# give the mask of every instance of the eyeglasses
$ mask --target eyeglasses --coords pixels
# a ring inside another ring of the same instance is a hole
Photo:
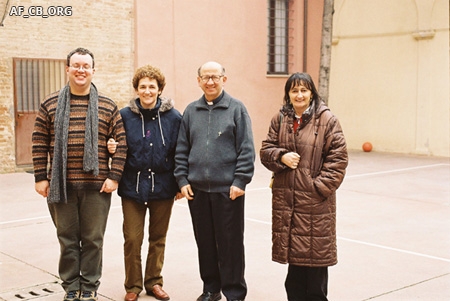
[[[214,83],[218,83],[223,76],[224,78],[224,75],[213,75],[209,76],[207,75],[203,75],[205,76],[200,76],[201,81],[204,83],[210,82],[209,81],[211,78]]]
[[[85,66],[74,64],[76,65],[72,65],[68,66],[74,69],[77,70],[81,71],[80,70],[88,71],[92,70],[92,67],[89,65],[83,65]]]

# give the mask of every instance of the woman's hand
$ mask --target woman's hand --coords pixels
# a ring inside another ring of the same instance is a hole
[[[117,142],[112,138],[110,138],[107,143],[107,147],[108,151],[110,154],[114,154],[115,153],[117,148],[118,142]]]
[[[300,160],[300,156],[298,153],[292,152],[291,152],[284,154],[281,158],[281,162],[292,169],[296,169]]]

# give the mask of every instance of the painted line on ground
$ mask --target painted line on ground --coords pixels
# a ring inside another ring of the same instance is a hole
[[[395,169],[377,172],[368,173],[353,175],[345,176],[345,179],[351,178],[355,178],[371,176],[383,175],[387,174],[396,173],[415,170],[422,169],[437,167],[444,166],[450,166],[450,164],[447,164],[441,163],[439,164],[427,165],[412,167],[407,168]]]
[[[353,175],[349,175],[345,176],[344,180],[347,179],[366,177],[373,176],[389,174],[403,172],[408,171],[412,171],[422,169],[437,167],[446,166],[450,166],[450,164],[440,163],[437,164],[427,165],[411,167],[407,168],[395,169],[383,171],[367,173]],[[254,188],[246,189],[246,192],[258,191],[265,190],[269,190],[272,188],[268,187],[261,187],[259,188]]]
[[[44,219],[50,218],[50,215],[46,215],[48,216],[32,217],[34,218],[19,219],[10,221],[0,222],[0,225],[3,225],[17,223],[31,221],[35,220]]]
[[[389,247],[382,245],[371,243],[366,242],[358,240],[351,239],[338,236],[337,239],[350,242],[369,246],[398,252],[417,256],[432,259],[438,260],[446,262],[450,262],[450,259],[439,257],[429,255],[421,253],[395,248]]]
[[[352,239],[339,236],[338,235],[337,239],[349,242],[378,248],[397,252],[427,258],[446,262],[450,262],[450,259],[446,258],[438,257],[416,252],[390,247],[378,244],[371,243],[359,240]],[[10,224],[30,221],[42,219],[48,219],[51,217],[49,216],[44,216],[22,219],[14,220],[10,221],[0,222],[0,225]],[[244,218],[248,221],[266,225],[271,225],[271,222],[263,221],[257,219],[249,218]],[[176,202],[175,206],[186,208],[188,208],[188,204],[177,204]],[[115,206],[110,209],[116,209],[121,208],[121,206]],[[261,188],[260,190],[265,188]]]
[[[395,248],[377,244],[367,242],[358,240],[351,239],[339,236],[337,236],[337,239],[363,245],[365,245],[382,249],[399,252],[401,253],[413,255],[426,258],[442,261],[446,262],[450,262],[450,259],[434,256],[429,255],[421,253]],[[263,221],[257,219],[249,218],[246,217],[245,220],[253,222],[268,225],[269,225],[273,224],[271,222]],[[175,204],[176,206],[188,208],[188,206],[183,204]]]

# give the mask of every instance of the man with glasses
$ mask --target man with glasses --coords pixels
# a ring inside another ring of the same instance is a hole
[[[68,54],[66,70],[69,83],[59,91],[47,96],[41,104],[36,120],[32,137],[32,151],[35,181],[35,189],[41,196],[46,197],[51,217],[55,226],[60,246],[59,273],[65,292],[64,301],[96,301],[102,269],[102,255],[103,241],[111,200],[111,193],[116,190],[124,167],[127,149],[124,129],[120,113],[114,101],[99,93],[91,82],[94,72],[94,56],[88,49],[78,48]],[[107,140],[113,137],[118,143],[116,152],[112,156],[111,164],[109,165],[110,156],[107,150]],[[47,171],[48,157],[50,157],[50,169]]]
[[[221,299],[221,291],[228,300],[245,300],[247,288],[244,276],[245,261],[244,256],[244,196],[246,185],[251,181],[254,171],[254,163],[255,155],[250,117],[243,103],[229,95],[223,88],[227,80],[224,69],[218,62],[207,62],[198,69],[198,84],[205,94],[201,98],[187,106],[183,116],[177,143],[175,158],[175,176],[182,193],[188,200],[197,246],[201,277],[203,281],[203,294],[198,297],[197,301],[216,301]]]

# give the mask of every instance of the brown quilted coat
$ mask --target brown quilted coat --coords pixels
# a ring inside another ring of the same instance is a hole
[[[319,267],[331,266],[337,264],[336,227],[336,190],[343,181],[348,160],[345,138],[338,120],[322,102],[311,114],[302,116],[303,121],[296,133],[293,132],[293,118],[279,113],[272,118],[267,138],[262,143],[260,154],[261,162],[265,167],[274,172],[274,179],[272,189],[272,260],[281,263],[287,263],[300,266]],[[281,163],[280,159],[283,154],[292,151],[297,152],[301,157],[298,167],[294,170]]]

